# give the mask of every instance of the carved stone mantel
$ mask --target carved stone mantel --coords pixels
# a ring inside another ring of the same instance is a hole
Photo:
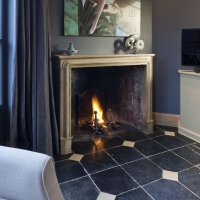
[[[144,88],[145,88],[142,94],[143,103],[145,108],[141,111],[144,113],[143,124],[140,130],[147,134],[153,133],[152,105],[152,89],[153,67],[153,58],[154,54],[129,54],[121,55],[117,55],[77,55],[73,56],[61,55],[55,55],[58,62],[59,71],[60,75],[60,90],[59,88],[60,95],[59,128],[60,132],[60,136],[61,154],[66,154],[71,152],[72,135],[71,134],[71,69],[76,68],[100,67],[123,66],[132,66],[137,65],[137,66],[141,65],[146,66],[146,71],[144,83],[145,83]]]

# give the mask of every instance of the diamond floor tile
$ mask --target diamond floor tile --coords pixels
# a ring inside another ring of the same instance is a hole
[[[74,154],[68,159],[71,160],[72,160],[80,162],[80,161],[83,157],[85,155],[78,154]]]
[[[108,194],[109,193],[100,192],[99,196],[98,196],[97,200],[115,200],[116,199],[116,195]]]
[[[162,178],[165,179],[169,180],[178,181],[178,172],[174,172],[163,170],[162,174]]]
[[[133,147],[134,147],[135,143],[135,142],[128,141],[124,141],[122,145],[124,146]]]

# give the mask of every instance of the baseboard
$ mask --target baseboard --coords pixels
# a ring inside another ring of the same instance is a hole
[[[183,135],[198,142],[200,142],[200,134],[196,133],[181,126],[179,122],[178,128],[178,132]]]
[[[154,111],[153,116],[154,124],[161,125],[169,126],[178,127],[178,123],[180,120],[180,115],[169,114],[163,113],[155,113]]]

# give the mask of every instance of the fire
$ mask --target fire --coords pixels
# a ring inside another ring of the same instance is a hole
[[[99,102],[97,97],[95,95],[92,99],[93,114],[92,120],[93,118],[94,120],[94,111],[97,111],[97,118],[99,123],[103,123],[105,121],[101,118],[103,118],[103,109],[101,107],[100,102]]]

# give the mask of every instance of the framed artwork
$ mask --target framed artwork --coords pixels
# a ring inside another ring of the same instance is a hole
[[[132,34],[140,35],[140,28],[141,0],[64,0],[64,35],[67,36],[128,36]]]

